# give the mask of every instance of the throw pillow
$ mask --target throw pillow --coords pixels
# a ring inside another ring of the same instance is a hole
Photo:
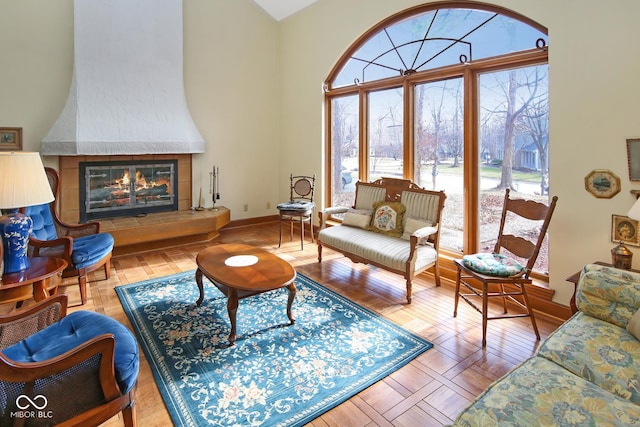
[[[419,244],[426,244],[429,236],[437,231],[437,227],[434,227],[432,223],[428,221],[410,217],[405,218],[404,231],[401,237],[406,240],[410,240],[410,236],[418,230],[426,227],[430,227],[425,232],[426,237],[419,240]]]
[[[372,211],[351,209],[346,212],[343,220],[342,225],[347,226],[351,226],[359,228],[366,229],[371,221]]]
[[[406,210],[405,206],[398,202],[386,202],[382,201],[373,204],[373,213],[371,221],[371,225],[367,228],[368,230],[384,234],[395,237],[400,237],[402,234],[403,216]]]
[[[640,340],[640,309],[638,309],[631,318],[627,326],[627,330],[635,337],[639,340]]]

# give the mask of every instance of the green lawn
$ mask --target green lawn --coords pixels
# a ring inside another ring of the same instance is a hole
[[[540,173],[532,172],[525,172],[514,170],[513,173],[513,179],[518,181],[531,182],[540,182]],[[481,176],[491,178],[500,179],[502,171],[500,167],[486,166],[481,166],[480,171]],[[445,164],[441,164],[439,168],[442,173],[453,174],[458,174],[462,175],[463,171],[463,166],[455,167]]]

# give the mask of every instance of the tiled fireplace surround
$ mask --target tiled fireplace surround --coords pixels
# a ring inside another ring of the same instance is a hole
[[[80,217],[79,194],[80,189],[79,170],[80,162],[84,162],[101,161],[99,162],[112,161],[145,160],[172,160],[176,159],[178,162],[178,210],[188,210],[192,205],[191,197],[192,193],[192,185],[191,154],[164,154],[162,155],[135,155],[99,156],[61,156],[59,163],[59,170],[61,178],[60,213],[63,220],[72,223],[77,223]]]
[[[101,231],[109,232],[114,236],[115,242],[114,255],[170,246],[177,244],[199,241],[208,241],[218,236],[218,230],[230,222],[230,211],[222,206],[216,211],[208,210],[192,211],[192,173],[191,154],[157,154],[151,155],[85,156],[59,156],[59,170],[61,182],[61,191],[58,209],[62,219],[69,223],[78,223],[80,215],[80,186],[79,171],[81,162],[105,161],[154,160],[178,160],[178,211],[153,213],[143,217],[119,217],[112,219],[100,219]]]

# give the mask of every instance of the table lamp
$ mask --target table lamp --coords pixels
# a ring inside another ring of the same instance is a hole
[[[40,156],[38,152],[0,152],[0,208],[4,215],[0,216],[0,237],[2,237],[4,274],[18,272],[26,269],[30,266],[27,254],[28,244],[33,222],[31,218],[19,212],[19,208],[47,203],[54,201],[54,196],[51,190]]]

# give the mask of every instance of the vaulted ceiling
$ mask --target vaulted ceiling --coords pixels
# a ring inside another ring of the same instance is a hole
[[[253,0],[273,17],[279,21],[291,15],[313,3],[318,0]]]

